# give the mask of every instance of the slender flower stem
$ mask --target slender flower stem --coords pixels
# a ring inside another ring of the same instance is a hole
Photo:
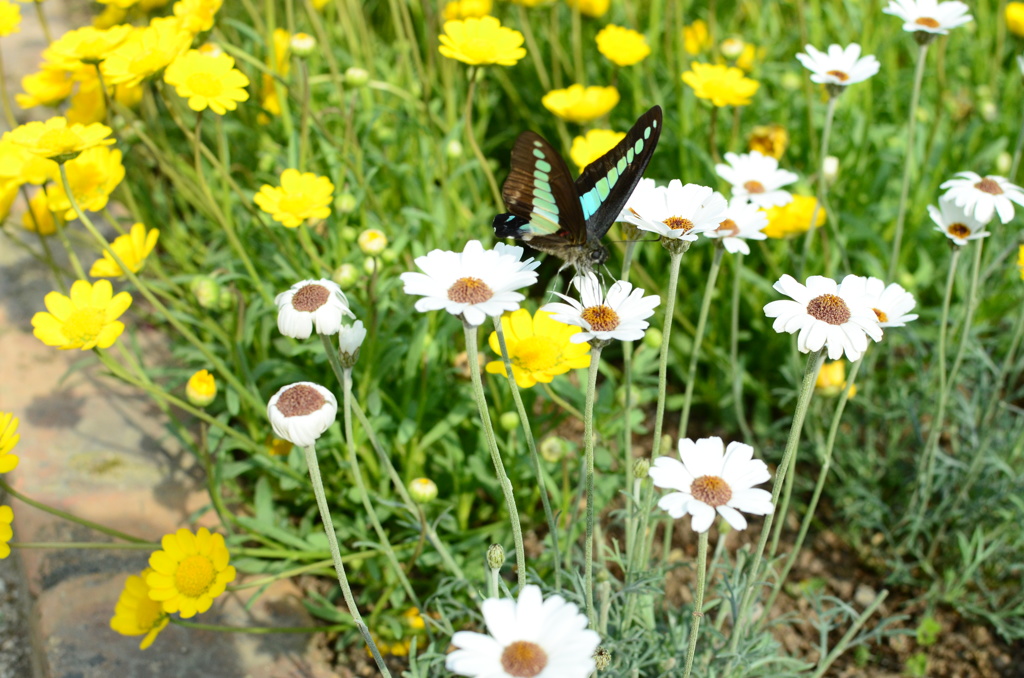
[[[1022,114],[1021,124],[1011,164],[1011,166],[1008,178],[1011,182],[1015,182],[1015,178],[1017,174],[1020,165],[1022,154],[1024,151],[1024,114]]]
[[[801,278],[802,276],[802,269],[806,268],[819,212],[822,208],[826,192],[826,186],[824,165],[828,155],[830,139],[836,107],[839,97],[838,95],[832,95],[829,100],[822,135],[821,147],[818,166],[816,197],[815,205],[804,240],[801,261]]]
[[[140,544],[149,544],[147,540],[139,538],[79,517],[30,498],[11,487],[7,482],[0,480],[0,489],[26,504],[42,511],[118,539],[128,542]]]
[[[875,599],[854,622],[828,655],[819,660],[819,664],[816,671],[809,678],[820,678],[826,674],[832,663],[846,652],[849,647],[850,643],[865,623],[883,603],[889,594],[888,590],[882,590]]]
[[[466,104],[464,112],[464,122],[468,141],[473,152],[479,163],[488,183],[497,207],[501,211],[505,206],[495,177],[477,141],[472,119],[473,98],[481,69],[475,69],[470,72]]]
[[[689,636],[689,642],[683,678],[688,678],[691,673],[696,650],[699,626],[703,613],[703,604],[706,585],[707,557],[709,529],[699,534],[697,562],[697,586],[692,623]]]
[[[497,444],[487,404],[480,372],[477,343],[477,327],[463,320],[463,324],[474,395],[481,420],[484,435],[503,494],[511,523],[516,554],[517,572],[517,579],[520,590],[526,585],[526,566],[521,523],[515,502],[513,488],[505,470]]]
[[[0,103],[2,103],[4,117],[9,129],[14,129],[17,125],[6,84],[6,80],[2,53],[0,53]]]
[[[688,424],[697,369],[702,343],[704,337],[711,300],[714,294],[715,286],[724,250],[722,239],[717,239],[713,259],[708,275],[699,313],[687,375],[687,380],[679,427],[679,438],[687,437]]]
[[[730,364],[732,372],[731,377],[735,415],[744,440],[749,444],[754,445],[754,438],[753,433],[746,419],[743,402],[743,371],[740,367],[738,350],[739,332],[739,320],[740,296],[742,281],[742,273],[744,266],[744,257],[743,253],[737,253],[734,259],[734,272],[731,309],[730,336]]]
[[[827,349],[823,347],[820,351],[809,353],[789,435],[783,457],[776,470],[776,474],[771,500],[773,507],[777,504],[789,467],[798,450],[804,422],[819,371],[826,355]],[[761,575],[760,571],[762,559],[774,519],[774,513],[769,513],[765,518],[753,561],[748,572],[746,585],[736,617],[730,642],[730,653],[735,653],[741,640],[751,603]],[[727,674],[732,662],[724,673]],[[764,614],[770,613],[766,609]]]
[[[623,392],[624,396],[623,457],[624,472],[626,480],[625,487],[628,491],[634,487],[633,461],[632,424],[632,388],[633,384],[632,373],[633,341],[623,341]],[[633,253],[636,245],[636,239],[627,236],[620,280],[628,281]],[[633,539],[637,505],[633,503],[628,508],[626,522],[626,547],[627,559],[630,552]]]
[[[124,543],[116,542],[16,542],[12,541],[7,544],[11,549],[58,550],[74,549],[79,550],[159,550],[162,545],[158,542]]]
[[[914,145],[919,97],[922,84],[927,51],[929,42],[920,45],[918,55],[907,126],[907,144],[897,221],[887,276],[886,280],[894,280],[899,260],[904,229],[911,177],[914,165],[915,155],[915,149]]]
[[[391,675],[358,609],[347,578],[326,496],[319,469],[315,446],[311,445],[303,448],[315,497],[328,542],[335,570],[348,610],[368,647],[380,672],[387,678]]]
[[[597,629],[597,620],[594,602],[593,571],[595,506],[596,500],[594,486],[594,448],[593,413],[597,390],[596,386],[602,347],[592,343],[591,362],[588,372],[588,382],[584,421],[584,442],[586,465],[586,529],[585,552],[585,596],[588,621],[592,629]]]
[[[231,633],[242,633],[262,635],[277,634],[306,634],[348,630],[352,626],[348,624],[340,624],[303,627],[234,627],[185,621],[171,616],[170,621],[178,626],[192,629]]]
[[[552,540],[555,586],[556,590],[560,589],[561,573],[561,562],[557,526],[552,512],[548,488],[543,477],[540,457],[538,453],[528,416],[521,397],[518,386],[515,380],[504,336],[501,318],[495,317],[494,324],[508,382],[513,397],[530,454],[534,472],[537,476],[544,513]]]
[[[518,17],[519,21],[518,24],[522,31],[527,46],[527,50],[530,55],[536,71],[540,85],[545,92],[551,90],[551,80],[547,68],[546,63],[541,54],[534,34],[532,30],[531,23],[527,15],[525,7],[517,4]]]
[[[310,99],[311,95],[306,57],[299,57],[299,80],[301,105],[300,112],[299,161],[298,168],[300,172],[305,171],[309,148]],[[322,50],[326,52],[331,50]]]
[[[708,132],[708,136],[709,152],[711,157],[714,162],[720,162],[720,157],[718,151],[716,138],[717,134],[718,122],[720,108],[717,106],[713,106],[711,111]]]
[[[582,32],[582,27],[581,12],[578,4],[573,4],[571,8],[571,38],[573,46],[573,63],[576,82],[581,86],[585,86],[585,71],[583,59]]]
[[[34,0],[35,10],[45,38],[48,45],[53,42],[52,36],[49,25],[42,8],[42,0]]]

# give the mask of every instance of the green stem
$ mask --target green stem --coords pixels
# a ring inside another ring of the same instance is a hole
[[[551,80],[546,63],[540,52],[531,24],[524,6],[517,4],[519,23],[519,27],[522,31],[526,44],[527,49],[535,68],[540,85],[545,92],[551,90]]]
[[[743,399],[743,377],[744,371],[740,365],[738,352],[739,332],[739,312],[741,296],[742,274],[744,266],[744,257],[743,253],[737,253],[734,259],[734,274],[732,295],[730,329],[730,364],[732,372],[732,387],[735,415],[744,440],[749,444],[754,445],[754,439],[753,432],[745,417]]]
[[[724,250],[722,239],[716,239],[713,260],[707,278],[694,337],[694,341],[687,373],[687,382],[680,420],[678,437],[681,439],[686,437],[694,387],[696,380],[696,374],[702,342],[704,337],[711,300],[714,294],[715,286]]]
[[[287,570],[275,575],[247,582],[241,585],[227,587],[227,591],[237,591],[265,586],[281,580],[331,567],[332,565],[332,560],[322,560]],[[354,556],[361,556],[364,554],[352,554],[342,557],[342,560],[355,560]]]
[[[580,8],[578,4],[571,5],[571,37],[573,48],[573,64],[576,83],[585,86],[585,71],[583,59],[582,32],[582,24]]]
[[[329,508],[327,502],[324,487],[321,479],[315,446],[311,445],[303,448],[315,497],[328,542],[337,578],[349,611],[371,653],[380,672],[388,678],[392,676],[391,675],[358,609],[347,578]]]
[[[714,162],[720,162],[720,158],[717,147],[717,139],[716,141],[719,113],[719,106],[713,106],[711,112],[708,133],[709,154]]]
[[[928,43],[924,43],[919,48],[907,127],[907,144],[897,221],[887,276],[886,280],[893,280],[896,274],[899,260],[906,216],[911,176],[914,165],[915,150],[914,145],[917,116],[917,110],[922,83]]]
[[[57,509],[39,501],[30,498],[14,489],[4,480],[0,479],[0,489],[26,504],[40,510],[68,521],[76,523],[85,527],[124,541],[139,544],[151,544],[147,540],[127,534],[115,529],[75,516],[70,513]]]
[[[53,41],[49,25],[42,8],[42,0],[35,0],[33,4],[35,5],[35,10],[45,37],[47,45],[51,44]]]
[[[149,542],[137,543],[86,542],[9,542],[8,544],[11,548],[28,549],[47,549],[64,550],[68,549],[89,550],[159,550],[161,547],[160,543]]]
[[[887,597],[889,592],[883,589],[871,604],[857,619],[843,636],[830,653],[821,659],[816,671],[810,678],[820,678],[825,675],[832,663],[846,652],[850,643],[858,631],[882,604]]]
[[[0,103],[2,103],[4,117],[9,129],[13,129],[17,126],[17,122],[13,112],[7,87],[5,73],[5,69],[2,57],[2,52],[0,52]]]
[[[464,123],[469,144],[484,173],[499,212],[504,209],[504,202],[496,180],[488,162],[478,143],[472,121],[473,99],[479,74],[483,71],[475,69],[470,72],[466,104],[464,111]]]
[[[701,619],[703,615],[703,604],[706,585],[707,555],[709,535],[709,529],[699,534],[697,562],[697,587],[694,605],[693,620],[689,636],[689,642],[683,678],[688,678],[691,673],[696,650],[698,634]]]
[[[232,633],[242,633],[262,635],[273,634],[302,634],[341,631],[351,629],[351,624],[340,624],[304,627],[235,627],[192,622],[188,622],[171,616],[170,621],[178,626],[191,629]],[[383,674],[388,675],[386,668],[382,668]]]
[[[570,403],[556,393],[550,385],[551,384],[544,383],[542,385],[548,397],[559,406],[579,421],[583,421],[583,414]]]
[[[633,407],[632,396],[633,379],[632,372],[632,362],[634,342],[630,341],[623,341],[623,390],[624,400],[623,409],[624,415],[623,438],[623,462],[626,481],[624,487],[629,491],[634,487],[632,412]],[[630,272],[631,264],[636,242],[633,238],[627,238],[623,260],[620,280],[628,281]],[[626,523],[626,553],[630,554],[632,541],[634,537],[636,505],[631,503],[628,508]]]
[[[826,188],[824,165],[828,154],[831,132],[837,103],[839,99],[838,95],[832,95],[829,100],[826,114],[826,118],[822,133],[821,147],[819,157],[815,207],[812,214],[807,232],[804,238],[800,268],[801,275],[796,277],[801,278],[803,271],[806,267],[817,222],[819,212],[823,205]]]
[[[584,421],[584,442],[586,465],[586,529],[585,552],[585,595],[587,614],[590,628],[597,630],[597,619],[594,603],[593,570],[595,508],[596,498],[595,493],[593,413],[597,390],[596,386],[602,347],[592,342],[591,362],[588,372],[588,381]]]
[[[1014,182],[1020,165],[1022,154],[1024,151],[1024,114],[1022,114],[1021,124],[1017,139],[1010,170],[1008,178],[1011,182]]]
[[[305,57],[298,57],[300,96],[301,100],[300,111],[299,157],[298,168],[300,172],[304,172],[308,158],[309,142],[310,97],[311,97],[307,63]]]
[[[504,467],[494,434],[480,372],[477,342],[477,326],[471,324],[463,319],[463,325],[474,395],[482,425],[484,435],[503,494],[511,523],[516,553],[517,579],[520,591],[526,584],[526,566],[521,523],[515,502],[513,488]]]

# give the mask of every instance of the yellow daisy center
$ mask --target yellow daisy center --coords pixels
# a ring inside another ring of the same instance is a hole
[[[947,230],[950,235],[961,239],[966,238],[971,235],[971,229],[964,224],[959,222],[948,225]]]
[[[834,77],[839,81],[844,82],[849,79],[849,75],[843,71],[835,70],[830,70],[825,74]]]
[[[220,95],[223,91],[223,87],[220,79],[209,73],[203,72],[197,72],[189,75],[186,80],[187,87],[195,94],[207,98],[214,98]]]
[[[587,307],[582,311],[581,317],[588,322],[593,331],[612,331],[618,326],[620,321],[617,313],[612,309],[603,305]]]
[[[706,475],[695,479],[691,485],[690,492],[694,498],[710,506],[715,507],[726,505],[732,497],[732,489],[722,477]]]
[[[457,280],[448,290],[448,299],[457,303],[474,304],[482,303],[493,297],[493,292],[485,282],[477,278],[471,277],[465,277]]]
[[[755,180],[751,180],[746,182],[743,186],[749,193],[756,194],[765,193],[765,188],[762,183]]]
[[[548,664],[548,658],[546,652],[536,643],[525,641],[515,641],[505,648],[501,657],[501,664],[506,673],[517,678],[532,678],[540,674]]]
[[[80,346],[89,343],[97,337],[102,330],[105,319],[105,313],[103,309],[97,308],[81,308],[73,311],[69,317],[63,322],[62,330],[69,344]]]
[[[993,195],[1000,195],[1005,193],[997,182],[989,178],[985,178],[975,184],[975,188],[983,192]]]
[[[179,593],[189,598],[197,598],[204,594],[214,582],[216,576],[216,572],[212,561],[204,555],[194,554],[187,557],[179,563],[174,576],[175,586]]]
[[[841,297],[831,294],[825,294],[812,299],[808,304],[806,308],[808,314],[817,319],[832,325],[841,325],[850,320],[852,314],[846,303]]]
[[[692,221],[688,219],[676,216],[672,216],[662,222],[674,230],[680,230],[687,232],[695,226]]]
[[[544,336],[535,336],[524,339],[516,344],[510,357],[513,365],[527,371],[534,372],[544,371],[553,368],[560,362],[561,352],[557,343],[548,337]]]
[[[915,20],[915,24],[923,26],[929,28],[936,28],[940,27],[940,23],[936,20],[932,18],[928,17],[921,17]]]

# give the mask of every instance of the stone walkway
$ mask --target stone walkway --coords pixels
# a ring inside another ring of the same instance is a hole
[[[62,351],[46,346],[32,336],[31,315],[43,309],[43,296],[54,289],[67,293],[52,281],[45,266],[31,258],[17,243],[36,245],[35,235],[20,231],[17,213],[0,241],[0,407],[20,418],[19,468],[4,478],[16,489],[37,501],[151,541],[187,525],[190,516],[207,504],[201,472],[164,428],[162,416],[147,397],[104,377],[92,352]],[[334,675],[326,661],[311,648],[311,634],[261,635],[216,633],[169,626],[146,652],[137,649],[141,638],[122,637],[108,627],[125,578],[145,568],[149,550],[59,549],[17,549],[0,570],[0,607],[0,678],[33,676],[56,678],[166,678],[201,675],[223,678],[318,678]],[[308,626],[314,623],[301,605],[301,594],[293,583],[278,582],[247,607],[248,590],[219,599],[211,611],[190,621],[237,626]],[[14,542],[110,542],[110,538],[8,498],[15,512]],[[16,89],[21,75],[34,69],[44,42],[30,4],[25,4],[22,33],[2,39],[11,89]],[[56,35],[66,29],[67,12],[53,0],[44,4]],[[80,254],[87,267],[97,255],[83,248]],[[131,310],[123,319],[132,327]]]

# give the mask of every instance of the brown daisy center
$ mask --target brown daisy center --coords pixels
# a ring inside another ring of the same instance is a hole
[[[448,294],[449,300],[459,303],[472,304],[482,303],[492,298],[494,293],[486,283],[478,278],[470,277],[459,278],[449,289]]]
[[[687,232],[695,226],[692,221],[688,219],[676,216],[672,216],[662,222],[674,230],[680,230]]]
[[[746,182],[745,182],[743,186],[749,193],[756,194],[764,193],[766,189],[762,183],[755,180],[751,180]]]
[[[593,331],[613,331],[619,324],[620,320],[618,314],[611,308],[603,305],[586,307],[581,313],[581,317],[588,322]]]
[[[1000,195],[1004,193],[998,182],[986,177],[979,182],[975,184],[975,188],[983,192],[993,195]]]
[[[835,70],[830,70],[825,74],[836,78],[840,82],[844,82],[849,79],[849,75],[843,71]]]
[[[704,475],[695,479],[691,485],[690,492],[694,498],[710,506],[715,507],[726,505],[732,497],[732,492],[731,488],[725,480],[717,476]]]
[[[317,284],[310,284],[303,287],[296,292],[292,299],[292,305],[296,310],[306,312],[314,312],[326,304],[330,297],[330,291],[324,286]]]
[[[806,308],[808,314],[817,319],[832,325],[841,325],[850,320],[852,315],[850,310],[846,303],[841,297],[831,294],[825,294],[812,299],[808,304]]]
[[[547,653],[538,644],[527,641],[514,641],[502,651],[501,662],[502,667],[507,674],[519,678],[532,678],[540,674],[548,664]]]
[[[877,308],[872,308],[875,314],[879,323],[883,323],[888,322],[888,318],[887,314],[883,311]]]
[[[947,230],[949,234],[955,237],[964,239],[971,235],[971,229],[963,223],[956,222],[948,225]]]
[[[736,236],[740,230],[735,221],[731,219],[726,219],[722,221],[717,229],[717,231],[726,235],[727,236]]]
[[[929,28],[939,28],[941,24],[936,19],[928,17],[921,17],[915,20],[915,24],[923,26]]]
[[[281,394],[276,403],[276,407],[285,417],[304,416],[311,414],[321,409],[325,403],[325,398],[318,390],[307,384],[300,384],[290,388]]]

